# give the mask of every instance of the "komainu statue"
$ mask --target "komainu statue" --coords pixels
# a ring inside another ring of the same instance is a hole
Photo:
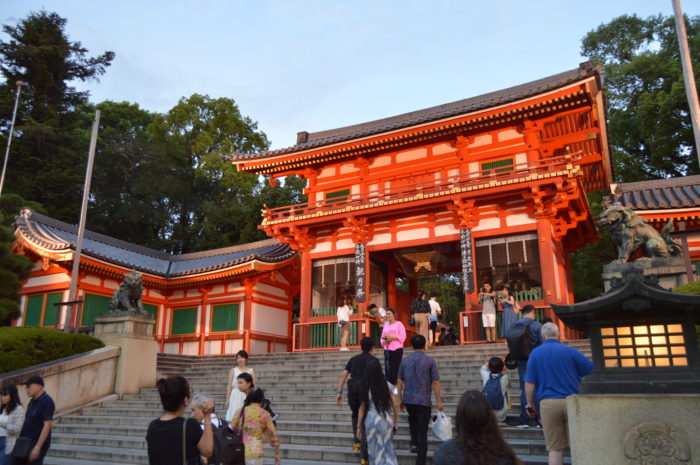
[[[109,308],[111,312],[115,313],[124,311],[129,312],[135,312],[144,313],[143,304],[141,298],[143,290],[143,283],[142,274],[132,271],[131,273],[124,275],[124,279],[118,289],[115,289]]]
[[[660,234],[644,219],[640,217],[630,209],[619,205],[613,205],[601,213],[598,225],[609,227],[611,234],[612,240],[619,248],[618,258],[615,262],[622,263],[627,262],[632,254],[641,247],[644,257],[669,257],[681,254],[681,245],[669,235],[673,230],[673,219],[669,220]]]

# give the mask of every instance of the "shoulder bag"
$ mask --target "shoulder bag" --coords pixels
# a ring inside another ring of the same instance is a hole
[[[36,442],[32,439],[27,437],[19,437],[16,441],[11,454],[12,457],[17,459],[24,460],[28,460],[31,452]]]

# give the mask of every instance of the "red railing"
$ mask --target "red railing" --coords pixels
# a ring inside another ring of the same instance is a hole
[[[338,350],[340,346],[340,332],[335,318],[319,318],[305,323],[297,323],[293,325],[293,352]],[[350,334],[347,347],[351,349],[358,349],[361,338],[372,337],[375,343],[375,347],[380,347],[380,339],[381,331],[376,321],[357,315],[352,315],[350,321]],[[406,326],[406,345],[415,334],[414,328]]]
[[[226,342],[233,340],[242,340],[242,348],[249,352],[252,340],[264,341],[268,343],[268,352],[272,352],[276,351],[276,344],[285,344],[288,346],[292,342],[292,338],[269,333],[247,330],[236,330],[238,331],[217,332],[204,335],[204,342],[219,341],[221,345],[219,354],[236,353],[239,349],[227,352],[226,347]],[[184,343],[193,342],[199,344],[198,351],[198,355],[204,355],[202,345],[202,334],[190,334],[188,335],[157,335],[153,337],[159,344],[160,348],[160,352],[164,352],[165,344],[178,343],[178,354],[183,354]]]
[[[351,206],[383,205],[383,202],[399,200],[420,195],[424,198],[430,195],[445,193],[454,189],[467,187],[482,184],[486,185],[491,182],[515,179],[538,173],[546,173],[564,169],[580,157],[578,153],[544,159],[531,162],[493,168],[477,172],[415,182],[411,182],[416,178],[441,173],[441,170],[419,172],[406,176],[399,176],[382,179],[382,181],[392,181],[396,184],[401,184],[401,181],[409,181],[404,184],[385,190],[376,189],[365,194],[354,194],[329,200],[321,200],[314,202],[274,208],[266,208],[263,214],[265,221],[278,221],[288,219],[293,219],[298,216],[338,210]]]

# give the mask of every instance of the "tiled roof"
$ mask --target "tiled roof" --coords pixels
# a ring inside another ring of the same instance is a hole
[[[621,204],[633,210],[656,210],[700,207],[700,175],[675,178],[619,184],[613,186],[612,202]]]
[[[90,231],[85,231],[82,253],[88,256],[165,278],[173,278],[210,272],[255,261],[274,263],[283,262],[293,257],[296,253],[288,245],[279,243],[275,238],[236,246],[186,254],[174,255],[143,247]],[[35,212],[25,208],[15,220],[17,235],[23,239],[41,248],[56,252],[74,250],[77,239],[77,227]]]
[[[395,130],[482,110],[516,101],[554,90],[585,78],[596,75],[597,71],[589,61],[580,64],[578,68],[517,86],[446,104],[391,117],[360,124],[308,134],[305,141],[290,147],[261,152],[247,153],[234,153],[232,159],[236,162],[243,162],[296,152]]]

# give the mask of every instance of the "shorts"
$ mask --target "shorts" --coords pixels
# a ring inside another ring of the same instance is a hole
[[[491,314],[492,313],[482,313],[482,323],[485,328],[488,327],[496,327],[496,317],[495,313]]]
[[[540,403],[540,411],[541,421],[545,438],[546,446],[547,451],[560,451],[569,446],[568,424],[567,403],[566,398],[555,398],[553,399],[543,399]]]

